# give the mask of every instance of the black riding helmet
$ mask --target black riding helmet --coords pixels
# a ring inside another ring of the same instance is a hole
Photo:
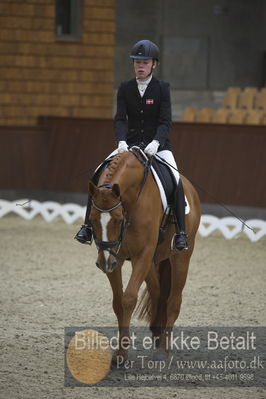
[[[159,61],[159,50],[158,46],[149,40],[141,40],[136,43],[133,47],[131,53],[130,58],[135,59],[152,59],[158,61]]]

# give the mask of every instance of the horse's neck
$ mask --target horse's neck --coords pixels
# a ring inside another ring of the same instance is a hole
[[[128,158],[121,168],[118,172],[117,177],[117,183],[119,184],[121,195],[127,194],[134,197],[134,193],[136,193],[139,188],[141,184],[143,173],[143,168],[137,159],[133,158]],[[134,157],[131,153],[130,155],[132,156]]]
[[[131,152],[122,154],[120,159],[118,158],[117,164],[110,164],[110,171],[106,173],[105,179],[107,183],[115,184],[115,183],[119,185],[121,196],[126,199],[133,199],[140,188],[143,176],[143,167],[140,163]]]

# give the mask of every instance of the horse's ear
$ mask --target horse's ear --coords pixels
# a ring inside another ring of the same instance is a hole
[[[97,189],[97,187],[95,185],[91,180],[89,183],[89,193],[91,197],[93,197]]]
[[[114,184],[112,187],[112,192],[113,192],[115,196],[120,197],[120,188],[118,184]]]

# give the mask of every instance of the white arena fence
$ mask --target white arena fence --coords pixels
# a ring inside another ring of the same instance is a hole
[[[84,218],[86,208],[77,204],[71,203],[62,204],[50,201],[41,202],[34,200],[20,199],[15,201],[0,200],[0,217],[2,217],[12,213],[16,214],[27,220],[32,220],[36,215],[41,215],[46,222],[52,222],[55,218],[60,217],[68,224],[73,224],[76,220]],[[237,238],[238,235],[242,232],[248,237],[250,241],[255,242],[259,240],[266,235],[266,221],[254,219],[245,220],[246,227],[240,220],[234,217],[226,217],[220,218],[210,215],[202,215],[199,230],[199,234],[204,237],[210,236],[213,232],[218,231],[227,239]]]

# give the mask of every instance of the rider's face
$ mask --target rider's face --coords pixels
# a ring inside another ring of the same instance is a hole
[[[140,80],[144,80],[148,78],[153,68],[153,60],[151,59],[134,59],[134,69],[136,77]]]

